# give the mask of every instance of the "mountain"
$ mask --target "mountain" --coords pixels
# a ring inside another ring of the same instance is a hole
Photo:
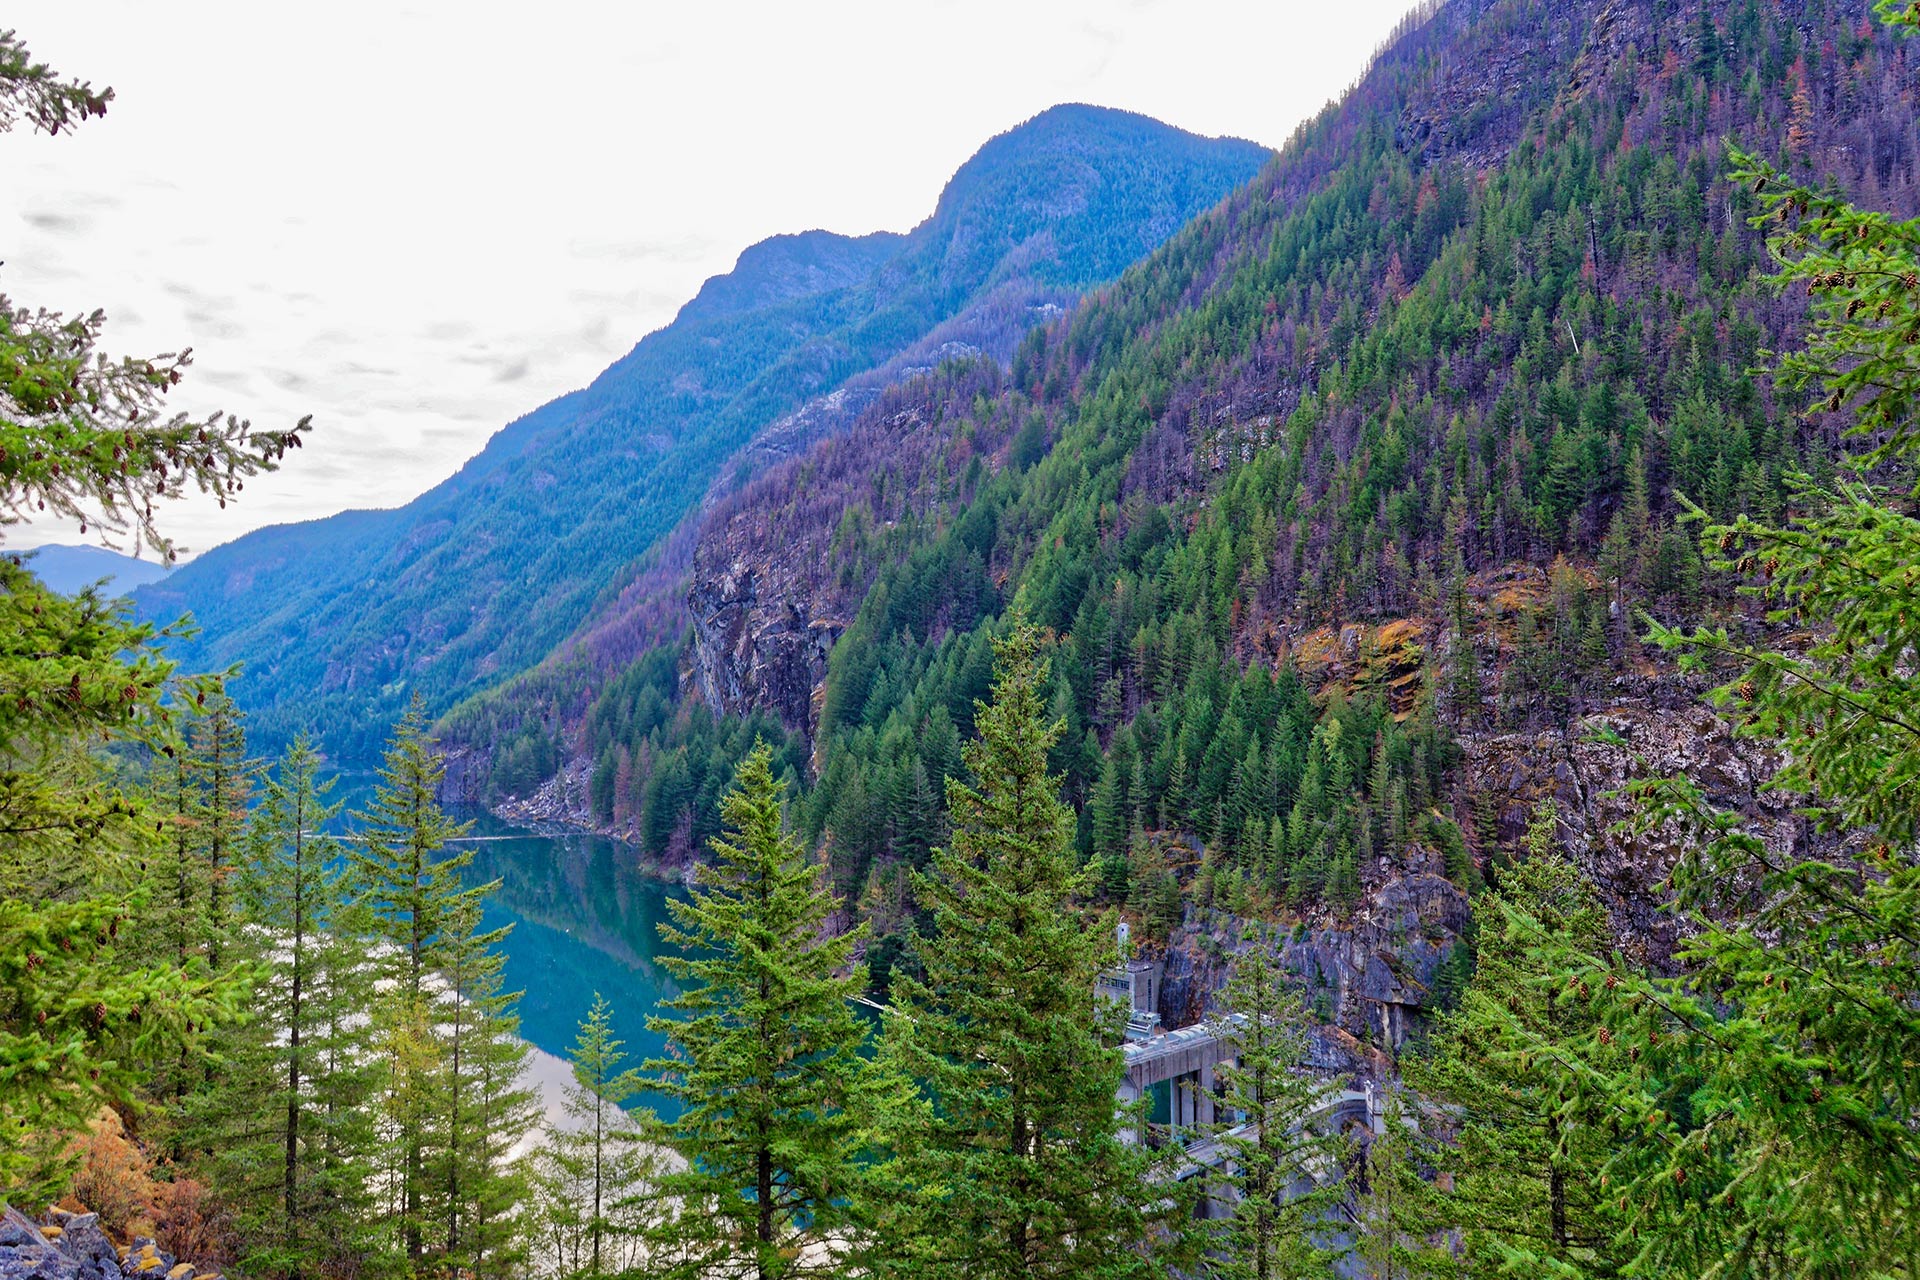
[[[27,563],[37,576],[55,591],[68,595],[105,580],[104,593],[109,596],[122,595],[165,578],[171,570],[153,560],[124,555],[95,545],[69,545],[51,544],[27,552]]]
[[[535,663],[580,623],[595,600],[633,575],[635,563],[698,504],[732,455],[778,419],[872,371],[967,350],[1006,356],[1025,329],[1111,277],[1256,171],[1270,153],[1250,142],[1199,138],[1137,115],[1081,105],[1055,108],[990,141],[955,174],[928,220],[904,235],[841,236],[815,231],[751,246],[728,275],[709,281],[669,326],[649,335],[587,387],[554,400],[503,429],[457,474],[406,506],[262,530],[210,551],[137,599],[148,616],[195,615],[203,637],[178,655],[195,667],[246,666],[233,688],[263,742],[309,726],[347,758],[370,758],[404,701],[416,690],[436,709]],[[830,405],[808,431],[833,429]]]
[[[1660,964],[1675,942],[1661,904],[1671,846],[1611,834],[1635,771],[1686,772],[1787,852],[1816,836],[1760,784],[1767,772],[1698,701],[1702,688],[1636,639],[1635,615],[1760,627],[1748,602],[1704,568],[1680,495],[1720,517],[1787,511],[1797,473],[1830,476],[1845,421],[1756,369],[1802,336],[1805,298],[1777,293],[1751,192],[1729,181],[1728,141],[1899,218],[1920,214],[1920,62],[1860,4],[1734,0],[1679,6],[1652,0],[1455,0],[1417,12],[1343,100],[1301,129],[1270,166],[1114,282],[1022,340],[1010,362],[952,361],[887,387],[845,429],[764,467],[709,504],[675,543],[685,600],[579,639],[568,657],[448,717],[471,792],[497,804],[612,830],[666,861],[693,858],[713,828],[713,799],[755,736],[769,740],[798,786],[797,825],[827,860],[837,893],[873,927],[873,972],[910,959],[917,910],[909,874],[944,837],[944,790],[991,672],[991,643],[1017,605],[1052,635],[1052,709],[1067,729],[1055,753],[1099,897],[1129,913],[1187,1015],[1204,1008],[1240,918],[1288,922],[1288,966],[1308,984],[1327,1062],[1357,1068],[1414,1033],[1470,966],[1468,892],[1501,874],[1538,803],[1556,805],[1564,840],[1607,901],[1626,952]]]

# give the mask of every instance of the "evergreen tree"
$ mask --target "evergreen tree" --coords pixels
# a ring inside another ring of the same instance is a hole
[[[1460,1274],[1458,1262],[1443,1229],[1444,1220],[1436,1211],[1436,1190],[1423,1175],[1423,1167],[1434,1155],[1433,1145],[1425,1140],[1397,1090],[1389,1099],[1381,1131],[1370,1136],[1352,1206],[1354,1233],[1353,1261],[1359,1274],[1369,1280],[1439,1280]]]
[[[1653,623],[1650,637],[1693,671],[1733,670],[1713,698],[1743,734],[1764,740],[1784,761],[1770,785],[1801,797],[1813,825],[1848,833],[1844,854],[1783,854],[1686,776],[1635,780],[1641,826],[1686,837],[1672,871],[1675,906],[1687,925],[1679,978],[1662,978],[1547,938],[1540,961],[1601,1023],[1584,1045],[1535,1040],[1535,1060],[1556,1054],[1592,1109],[1608,1113],[1594,1140],[1615,1143],[1602,1168],[1623,1220],[1619,1242],[1635,1274],[1822,1277],[1907,1276],[1920,1256],[1920,1028],[1911,976],[1920,966],[1920,862],[1919,739],[1913,720],[1920,607],[1912,567],[1920,561],[1920,521],[1911,514],[1912,495],[1875,486],[1871,477],[1911,476],[1920,451],[1912,408],[1920,394],[1920,307],[1910,285],[1920,274],[1914,226],[1852,207],[1832,192],[1796,185],[1751,157],[1737,156],[1737,179],[1757,190],[1784,284],[1806,284],[1817,308],[1808,348],[1783,361],[1784,382],[1822,394],[1826,412],[1850,409],[1869,451],[1852,461],[1853,476],[1826,487],[1804,477],[1793,524],[1776,528],[1749,516],[1702,529],[1701,547],[1720,574],[1738,574],[1768,607],[1768,623],[1813,628],[1811,643],[1788,654],[1714,626],[1683,633]],[[1883,3],[1881,16],[1912,32],[1920,15]],[[1585,1056],[1604,1043],[1627,1049],[1591,1063]]]
[[[242,714],[225,692],[215,692],[187,724],[185,749],[176,754],[174,776],[178,805],[168,878],[175,895],[171,912],[177,957],[201,955],[213,973],[249,982],[245,971],[263,956],[263,939],[244,937],[234,902],[237,853],[249,830],[248,805],[258,764],[247,758]],[[258,1110],[264,1080],[249,1080],[241,1064],[260,1062],[255,1050],[264,1031],[256,1017],[228,1024],[212,1037],[205,1056],[183,1054],[154,1081],[154,1092],[168,1099],[167,1125],[173,1156],[181,1158],[189,1146],[209,1154],[244,1145],[263,1120]]]
[[[864,1034],[849,1002],[866,987],[866,969],[850,958],[861,932],[823,938],[827,918],[838,908],[822,882],[822,873],[783,824],[782,787],[771,770],[772,751],[762,742],[743,760],[721,805],[726,833],[713,841],[714,862],[700,866],[690,900],[669,902],[674,922],[660,925],[661,936],[684,953],[663,961],[688,988],[662,1005],[669,1013],[649,1019],[649,1029],[667,1035],[674,1056],[645,1064],[682,1111],[659,1127],[659,1136],[684,1162],[684,1168],[661,1176],[661,1190],[678,1201],[678,1212],[657,1233],[658,1246],[672,1256],[671,1274],[702,1278],[746,1275],[758,1280],[834,1273],[844,1265],[835,1253],[861,1218],[861,1142],[865,1069],[858,1052]]]
[[[1083,920],[1079,904],[1089,888],[1072,855],[1072,819],[1046,761],[1064,726],[1043,716],[1049,672],[1037,628],[1020,620],[997,644],[991,701],[975,706],[976,739],[963,753],[972,782],[948,779],[948,804],[954,837],[915,881],[916,895],[933,910],[934,932],[920,944],[925,978],[895,977],[895,1015],[885,1023],[882,1054],[899,1078],[919,1081],[920,1097],[891,1108],[885,1135],[893,1154],[887,1180],[912,1191],[895,1199],[883,1228],[887,1274],[979,1277],[1158,1276],[1163,1265],[1152,1257],[1156,1232],[1177,1226],[1178,1188],[1152,1181],[1150,1154],[1123,1141],[1116,1102],[1124,1012],[1095,994],[1096,977],[1114,960],[1109,924]]]
[[[1226,1176],[1206,1194],[1232,1205],[1227,1216],[1211,1223],[1209,1274],[1228,1280],[1271,1280],[1324,1275],[1337,1254],[1325,1244],[1328,1220],[1343,1194],[1340,1175],[1345,1155],[1343,1140],[1314,1128],[1310,1112],[1326,1091],[1339,1085],[1306,1075],[1306,1012],[1297,994],[1290,991],[1266,939],[1250,929],[1221,996],[1217,1030],[1234,1048],[1234,1064],[1216,1068],[1215,1119],[1209,1135],[1228,1157],[1219,1167]]]
[[[436,972],[439,983],[432,1028],[439,1065],[433,1079],[434,1149],[429,1165],[430,1203],[437,1208],[433,1238],[442,1269],[475,1277],[512,1277],[520,1275],[524,1244],[515,1217],[528,1189],[519,1163],[509,1157],[536,1123],[535,1095],[525,1084],[528,1045],[518,1035],[519,1022],[512,1009],[520,993],[502,990],[503,955],[498,949],[511,928],[483,929],[480,898],[463,892],[442,913]]]
[[[94,752],[108,746],[165,757],[181,750],[180,708],[219,690],[213,678],[178,679],[158,644],[179,631],[130,621],[125,607],[90,589],[71,597],[52,591],[14,556],[0,555],[0,871],[0,1196],[40,1204],[60,1195],[76,1149],[70,1140],[103,1102],[125,1100],[163,1064],[192,1060],[206,1031],[235,1017],[244,985],[195,956],[182,965],[160,955],[147,933],[122,926],[156,904],[147,865],[165,809]],[[99,349],[104,315],[65,316],[0,297],[0,528],[45,512],[112,534],[130,534],[169,560],[173,550],[156,525],[154,504],[196,486],[225,502],[245,479],[273,467],[302,432],[258,431],[222,414],[204,422],[164,413],[165,393],[182,378],[186,356],[112,359]],[[8,31],[0,33],[0,134],[21,123],[51,136],[105,113],[113,93],[59,77]]]
[[[628,1274],[645,1261],[644,1238],[664,1224],[663,1203],[656,1185],[660,1170],[655,1150],[645,1139],[653,1120],[646,1112],[630,1115],[625,1106],[645,1085],[635,1069],[622,1070],[624,1044],[613,1036],[610,1005],[596,992],[594,1005],[580,1025],[570,1056],[572,1077],[565,1094],[566,1123],[547,1125],[537,1157],[533,1183],[538,1232],[548,1250],[559,1261],[563,1278]]]
[[[439,856],[442,850],[468,828],[447,818],[436,800],[445,765],[427,735],[423,701],[417,696],[391,737],[370,809],[355,813],[360,837],[350,856],[355,892],[372,941],[379,995],[374,1017],[384,1055],[391,1068],[383,1104],[386,1135],[394,1148],[384,1184],[390,1194],[389,1221],[411,1264],[419,1264],[435,1231],[429,1164],[433,1153],[434,1087],[440,1069],[436,975],[467,918],[470,905],[493,886],[463,888],[459,874],[473,859],[470,849]]]
[[[1539,946],[1544,939],[1599,955],[1612,939],[1605,909],[1586,880],[1558,848],[1556,811],[1543,802],[1527,829],[1526,856],[1502,873],[1499,890],[1477,901],[1475,915],[1482,922],[1474,975],[1455,1011],[1439,1020],[1427,1058],[1408,1061],[1407,1078],[1447,1119],[1450,1143],[1435,1154],[1453,1189],[1443,1199],[1447,1226],[1460,1231],[1465,1274],[1489,1277],[1505,1274],[1516,1248],[1525,1249],[1531,1265],[1577,1269],[1581,1275],[1616,1275],[1621,1260],[1611,1250],[1618,1224],[1594,1172],[1604,1161],[1610,1146],[1579,1092],[1577,1080],[1536,1057],[1536,1045],[1548,1045],[1558,1055],[1594,1032],[1593,1015],[1563,991],[1563,975],[1546,966]]]
[[[363,1018],[373,998],[371,965],[351,914],[341,844],[326,832],[342,807],[327,800],[333,783],[319,778],[319,760],[303,735],[263,779],[262,796],[242,848],[235,886],[240,913],[249,928],[239,937],[259,975],[254,987],[252,1020],[211,1093],[246,1122],[213,1163],[213,1179],[234,1211],[248,1248],[244,1263],[250,1272],[291,1277],[330,1271],[347,1256],[369,1271],[381,1270],[376,1239],[365,1227],[373,1138],[368,1108],[377,1080]]]
[[[259,765],[247,757],[243,718],[230,697],[223,692],[211,697],[201,714],[188,724],[188,766],[197,776],[199,826],[195,841],[206,887],[204,935],[210,966],[219,971],[236,928],[232,884],[238,847],[245,838],[249,817],[248,807]]]

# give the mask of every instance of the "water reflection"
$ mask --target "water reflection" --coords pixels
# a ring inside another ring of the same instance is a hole
[[[679,988],[658,960],[668,949],[657,934],[670,896],[684,898],[683,889],[640,873],[634,848],[603,837],[577,833],[545,835],[514,828],[485,813],[460,815],[475,822],[471,836],[475,857],[469,871],[472,882],[500,879],[500,888],[488,899],[484,927],[515,926],[505,942],[507,987],[523,991],[518,1007],[524,1037],[544,1051],[564,1058],[597,991],[612,1005],[615,1032],[625,1041],[630,1065],[664,1052],[664,1039],[645,1030],[645,1017]],[[664,1099],[649,1098],[649,1105],[665,1106]]]

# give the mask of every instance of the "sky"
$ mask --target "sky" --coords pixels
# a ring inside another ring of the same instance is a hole
[[[71,135],[0,134],[0,286],[13,305],[108,313],[107,351],[143,355],[192,347],[195,362],[172,400],[180,411],[230,411],[267,427],[314,415],[308,447],[222,512],[210,501],[178,502],[161,523],[187,556],[259,526],[405,502],[446,477],[507,422],[594,377],[757,241],[777,232],[907,230],[931,213],[943,183],[985,141],[1056,103],[1078,101],[1138,111],[1191,131],[1282,145],[1297,125],[1346,88],[1409,6],[1406,0],[1222,2],[1218,0],[888,0],[882,3],[455,2],[332,0],[321,6],[199,0],[13,0],[5,17],[40,61],[117,93],[108,114]],[[79,540],[76,530],[41,522],[0,534],[10,548]]]

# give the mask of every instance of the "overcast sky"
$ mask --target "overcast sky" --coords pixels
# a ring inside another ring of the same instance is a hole
[[[196,364],[175,396],[179,409],[235,411],[265,426],[315,416],[310,446],[223,513],[208,503],[181,504],[164,526],[191,552],[266,524],[406,501],[451,473],[504,423],[595,376],[754,242],[776,232],[906,230],[929,214],[944,180],[986,139],[1063,100],[1132,109],[1199,133],[1236,135],[1278,147],[1298,124],[1357,77],[1408,1],[1087,0],[778,4],[332,0],[320,6],[203,0],[12,0],[4,17],[43,61],[117,91],[110,113],[73,136],[0,135],[0,288],[18,305],[108,311],[110,351],[145,354],[192,346]],[[5,546],[76,540],[71,529],[8,529]]]

